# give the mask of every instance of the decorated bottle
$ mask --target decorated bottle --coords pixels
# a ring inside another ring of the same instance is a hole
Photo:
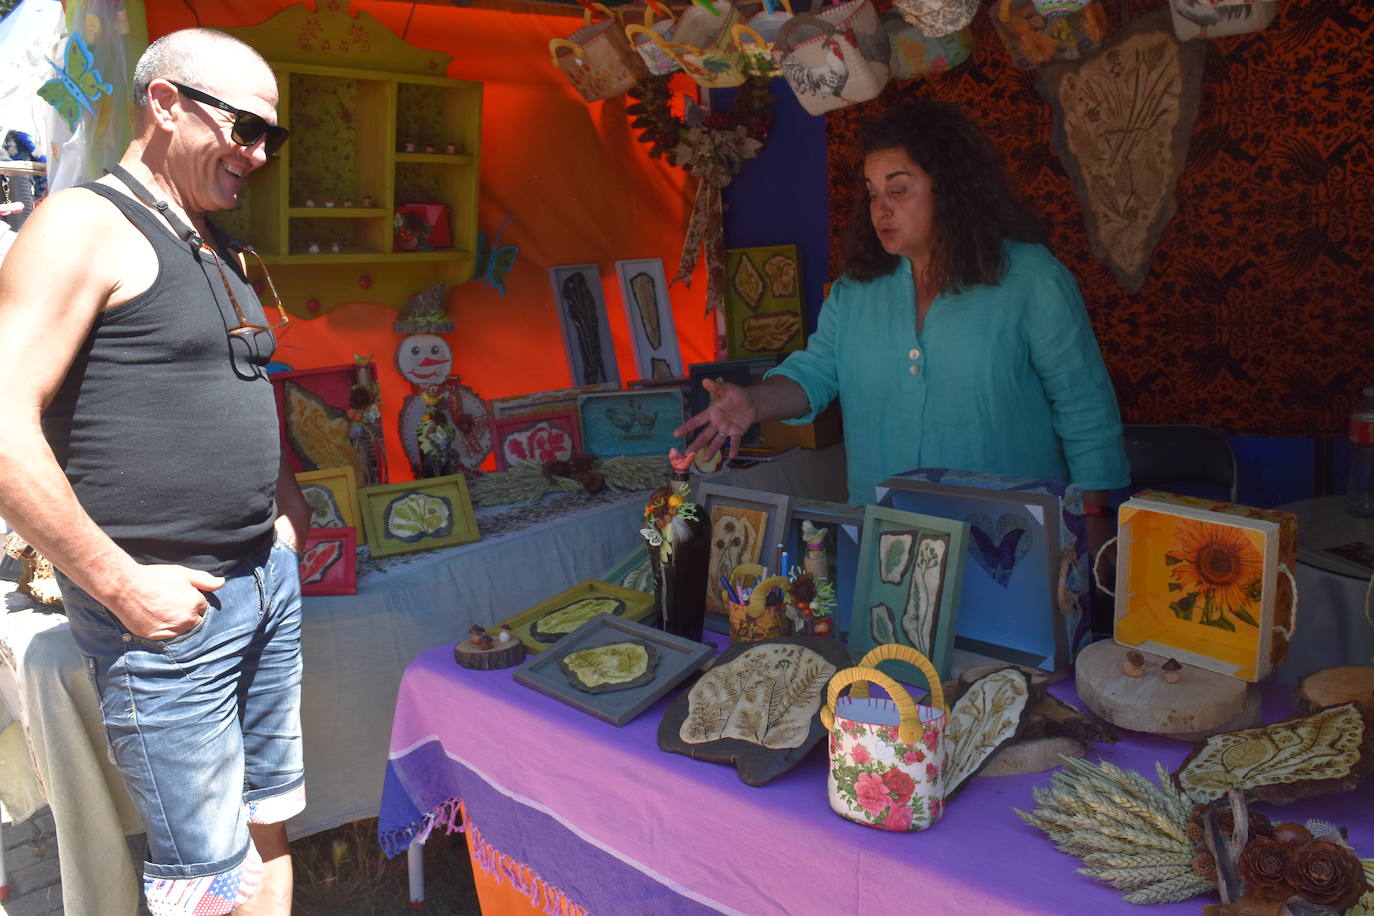
[[[658,626],[666,632],[700,642],[703,634],[709,553],[708,525],[702,507],[691,501],[690,480],[691,454],[684,456],[674,448],[669,454],[670,474],[668,483],[654,492],[645,506],[643,535],[647,541],[656,601]]]

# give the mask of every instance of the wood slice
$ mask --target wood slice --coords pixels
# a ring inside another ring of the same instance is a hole
[[[1320,670],[1302,678],[1293,698],[1294,710],[1301,715],[1307,715],[1320,709],[1352,701],[1369,712],[1374,713],[1374,666],[1343,666]]]
[[[1259,722],[1259,696],[1256,686],[1241,680],[1187,665],[1181,666],[1179,682],[1170,684],[1163,679],[1161,668],[1167,658],[1143,652],[1145,674],[1135,678],[1126,676],[1122,669],[1127,652],[1136,651],[1107,640],[1091,644],[1079,654],[1076,664],[1076,689],[1079,696],[1094,713],[1118,727],[1159,735],[1193,740],[1219,732],[1247,727]]]
[[[477,670],[493,670],[511,667],[520,663],[526,655],[526,650],[522,641],[513,638],[508,645],[503,646],[499,643],[488,649],[481,648],[466,639],[456,644],[454,649],[455,661],[462,667]]]
[[[1036,773],[1052,769],[1062,764],[1060,756],[1083,757],[1087,747],[1078,739],[1063,737],[1021,739],[1004,748],[995,755],[978,775],[995,777]]]

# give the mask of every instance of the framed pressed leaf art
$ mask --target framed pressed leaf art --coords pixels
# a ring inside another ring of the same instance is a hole
[[[858,659],[877,646],[894,643],[912,647],[927,657],[943,678],[947,676],[957,622],[964,572],[965,549],[969,526],[967,522],[869,505],[865,511],[848,644],[849,653]],[[914,666],[900,661],[884,661],[880,666],[885,673],[907,683],[927,688],[925,676]]]
[[[631,620],[642,620],[653,612],[655,603],[653,595],[592,578],[583,582],[502,621],[497,625],[508,625],[531,653],[538,653],[559,641],[599,614],[608,614]]]
[[[783,540],[791,505],[791,496],[706,482],[696,487],[696,499],[711,524],[706,599],[706,618],[708,627],[722,633],[729,633],[728,610],[723,601],[719,584],[721,577],[727,577],[741,564],[756,563],[767,568],[770,576],[777,574],[777,554],[786,548]]]
[[[350,436],[349,397],[361,371],[375,380],[375,365],[368,363],[363,366],[348,365],[278,372],[270,376],[276,397],[282,440],[287,461],[293,472],[310,471],[346,466],[355,468],[367,463],[367,455],[360,458],[354,438]],[[379,421],[362,421],[367,428],[366,441],[380,441],[382,434]]]
[[[732,249],[727,252],[725,306],[728,354],[733,359],[791,352],[804,346],[804,312],[798,247],[791,245],[756,248]]]
[[[416,481],[364,488],[359,491],[371,552],[374,557],[425,550],[473,542],[480,538],[464,476],[459,474]]]
[[[684,367],[677,340],[670,298],[661,258],[617,261],[615,265],[630,328],[636,368],[642,379],[663,379],[683,376]]]
[[[350,594],[356,593],[356,530],[352,527],[312,527],[299,562],[301,592],[303,596]]]
[[[356,472],[351,466],[300,472],[294,476],[311,512],[310,527],[315,528],[332,528],[349,526],[358,530],[358,544],[366,544],[359,504]]]

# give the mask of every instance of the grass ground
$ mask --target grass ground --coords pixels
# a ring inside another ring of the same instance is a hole
[[[296,916],[388,916],[411,913],[405,854],[387,860],[377,840],[376,819],[353,822],[290,843],[296,876],[293,912]],[[465,839],[461,833],[448,836],[437,830],[424,846],[426,912],[446,916],[480,916]]]

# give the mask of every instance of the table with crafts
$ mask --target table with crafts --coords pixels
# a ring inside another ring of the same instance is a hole
[[[1049,785],[1050,774],[976,778],[948,804],[942,819],[924,832],[888,833],[852,823],[831,812],[826,793],[827,754],[823,741],[797,766],[761,788],[742,784],[732,767],[658,750],[656,734],[672,693],[620,729],[515,682],[511,670],[477,671],[458,668],[451,643],[421,653],[404,673],[397,701],[379,826],[384,846],[398,853],[419,836],[464,827],[484,913],[686,914],[712,912],[819,916],[823,914],[1197,912],[1197,900],[1142,909],[1122,901],[1118,892],[1076,872],[1080,861],[1057,851],[1045,836],[1019,819],[1013,809],[1032,810],[1034,786]],[[1374,848],[1374,818],[1355,813],[1374,811],[1374,782],[1351,793],[1305,799],[1280,809],[1258,807],[1278,820],[1318,817],[1350,828],[1350,843],[1368,855]],[[1168,739],[1127,732],[1119,743],[1094,745],[1088,755],[1153,776],[1156,761],[1173,770],[1192,746]],[[1271,681],[1264,689],[1266,722],[1289,717],[1289,689]],[[1071,680],[1050,687],[1059,698],[1077,704]]]
[[[387,736],[398,685],[405,665],[426,647],[462,637],[473,623],[491,624],[609,569],[644,543],[638,532],[646,493],[574,498],[550,497],[535,506],[497,507],[477,513],[482,539],[474,544],[360,562],[357,594],[305,598],[302,637],[304,664],[302,707],[308,806],[287,824],[292,838],[376,815],[387,754]],[[143,829],[116,770],[110,765],[95,695],[63,616],[24,609],[16,600],[0,636],[0,798],[20,821],[47,798],[57,826],[64,898],[69,914],[134,912],[121,904],[136,892],[133,867],[122,837]],[[726,472],[730,484],[828,500],[843,499],[845,473],[842,445],[815,451],[800,450],[776,460]]]
[[[1371,607],[1371,574],[1374,570],[1374,518],[1355,517],[1346,511],[1342,495],[1302,500],[1279,507],[1298,516],[1298,561],[1294,573],[1300,597],[1299,625],[1290,647],[1288,659],[1277,675],[1284,683],[1295,684],[1304,676],[1322,668],[1374,663],[1374,611]]]

